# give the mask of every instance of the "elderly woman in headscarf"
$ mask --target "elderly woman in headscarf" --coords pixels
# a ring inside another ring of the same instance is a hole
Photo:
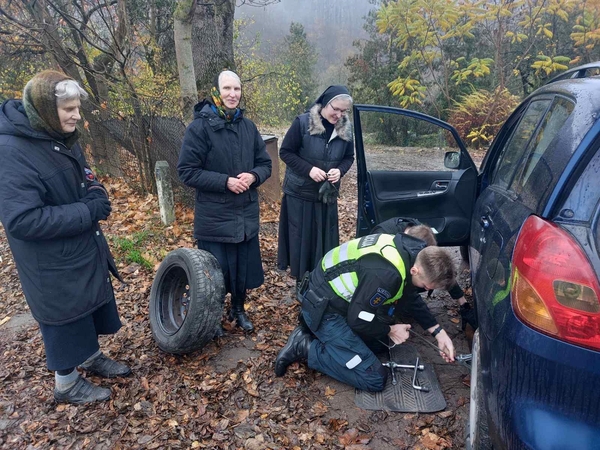
[[[0,215],[16,265],[24,294],[33,316],[38,321],[44,344],[48,369],[55,371],[55,401],[79,404],[110,399],[111,390],[91,383],[79,375],[77,367],[106,378],[130,375],[130,368],[105,356],[99,349],[98,335],[116,333],[121,326],[109,273],[120,279],[98,221],[107,219],[112,209],[107,192],[91,171],[77,142],[81,100],[89,96],[76,81],[57,71],[43,71],[32,78],[25,87],[22,100],[7,100],[0,109]]]
[[[348,113],[352,106],[352,99],[346,86],[335,85],[327,88],[318,98],[309,111],[297,117],[284,137],[280,150],[280,157],[287,164],[283,185],[283,196],[280,214],[278,248],[278,268],[285,271],[289,265],[291,276],[299,280],[308,271],[312,271],[325,253],[339,245],[339,237],[337,200],[341,179],[350,168],[354,160],[353,136]]]
[[[186,130],[177,168],[181,182],[196,189],[194,235],[199,249],[206,250],[215,256],[222,268],[227,292],[231,294],[231,307],[228,318],[249,333],[254,327],[245,310],[246,291],[263,285],[264,278],[258,238],[259,226],[259,209],[257,188],[270,177],[272,164],[264,142],[254,123],[245,117],[240,105],[241,93],[241,82],[237,74],[228,70],[220,73],[211,91],[211,97],[200,102],[194,107],[194,119]],[[224,335],[223,327],[218,327],[217,336]]]

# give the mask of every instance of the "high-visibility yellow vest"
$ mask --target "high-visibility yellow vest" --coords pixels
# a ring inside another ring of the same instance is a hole
[[[394,302],[402,296],[406,278],[406,266],[394,243],[394,235],[386,234],[374,234],[351,240],[329,251],[322,259],[321,267],[330,286],[338,296],[350,302],[358,283],[358,278],[356,272],[357,261],[362,257],[369,254],[378,254],[391,263],[398,271],[402,278],[401,284],[397,293],[391,298],[386,300],[383,304],[389,304]]]

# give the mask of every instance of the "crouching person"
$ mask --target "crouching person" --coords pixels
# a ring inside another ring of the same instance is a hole
[[[454,283],[455,271],[451,258],[445,250],[437,247],[427,247],[423,241],[405,234],[375,234],[352,240],[328,252],[300,287],[299,296],[302,303],[301,321],[305,322],[294,329],[287,343],[279,353],[275,363],[275,376],[283,376],[291,363],[306,359],[309,367],[362,390],[376,392],[384,389],[389,371],[381,363],[368,344],[374,342],[401,344],[408,339],[410,324],[389,324],[382,320],[380,308],[393,311],[392,307],[398,305],[411,314],[419,324],[436,338],[441,356],[448,362],[454,361],[454,349],[451,339],[439,325],[416,290],[420,288],[431,289],[446,289]]]
[[[131,371],[127,366],[105,356],[99,349],[98,335],[116,333],[121,326],[109,273],[119,276],[98,221],[107,219],[112,209],[106,191],[90,171],[78,142],[77,124],[81,118],[79,113],[81,101],[89,96],[76,81],[59,72],[46,70],[33,77],[25,87],[22,100],[7,100],[0,109],[0,215],[16,265],[24,294],[33,316],[39,323],[45,349],[48,369],[55,371],[54,397],[56,401],[79,404],[110,399],[111,391],[91,383],[79,375],[78,366],[90,373],[109,378],[128,375]]]

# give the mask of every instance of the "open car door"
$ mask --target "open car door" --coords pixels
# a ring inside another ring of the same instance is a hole
[[[477,184],[477,168],[454,128],[441,120],[417,112],[389,107],[369,105],[354,105],[353,109],[358,185],[358,205],[357,236],[367,235],[375,225],[394,217],[409,217],[417,219],[433,228],[439,245],[451,246],[468,245],[471,216],[475,200]]]

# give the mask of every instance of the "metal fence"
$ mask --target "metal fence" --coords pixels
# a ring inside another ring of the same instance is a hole
[[[194,191],[181,183],[177,174],[176,168],[186,126],[181,119],[175,117],[143,116],[142,121],[145,135],[149,145],[149,152],[150,166],[153,170],[156,161],[166,161],[169,165],[169,174],[173,188],[175,200],[188,206],[194,206]],[[105,141],[113,157],[109,163],[111,173],[123,176],[128,183],[140,187],[140,163],[136,151],[140,144],[136,142],[141,134],[132,120],[125,118],[113,118],[99,122]],[[261,200],[274,201],[279,200],[281,193],[279,178],[279,172],[277,140],[275,136],[262,136],[267,146],[267,150],[273,161],[273,170],[272,177],[261,188],[259,192]],[[88,136],[89,140],[95,136]]]

